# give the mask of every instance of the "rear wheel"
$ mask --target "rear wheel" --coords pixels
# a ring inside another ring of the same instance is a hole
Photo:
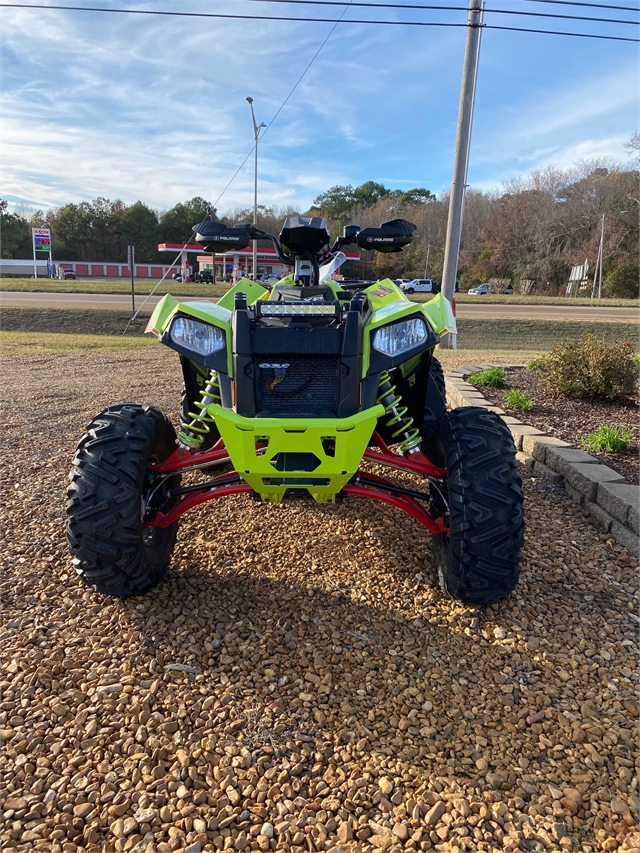
[[[430,458],[447,469],[446,487],[442,495],[432,486],[436,511],[443,511],[451,532],[432,537],[433,554],[440,584],[447,595],[466,604],[487,606],[507,598],[516,586],[520,572],[520,554],[524,539],[524,520],[522,484],[515,458],[516,450],[508,427],[497,414],[481,408],[467,407],[450,411],[440,421],[438,435],[433,444]],[[449,511],[447,516],[444,500],[448,501]]]
[[[152,486],[154,474],[148,470],[149,463],[165,460],[175,450],[175,430],[164,414],[155,408],[134,404],[122,404],[108,408],[94,418],[77,447],[67,494],[67,536],[76,571],[86,584],[107,595],[120,596],[140,595],[154,587],[163,579],[175,544],[178,522],[164,529],[144,527],[144,498]],[[178,474],[163,483],[163,488],[175,488],[181,479]],[[161,507],[165,512],[171,504]]]

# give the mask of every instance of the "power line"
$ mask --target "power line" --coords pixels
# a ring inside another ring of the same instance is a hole
[[[569,15],[546,13],[539,13],[513,10],[493,9],[489,9],[485,11],[494,14],[515,15],[535,17],[549,18],[582,21],[587,21],[602,22],[616,24],[626,24],[636,26],[640,23],[636,21],[595,17],[591,16]]]
[[[229,187],[243,168],[249,158],[253,153],[255,149],[255,144],[248,153],[238,168],[222,191],[212,206],[214,210],[216,209],[218,204],[220,200],[226,192]]]
[[[523,0],[523,2],[536,2],[550,4],[575,6],[597,8],[603,8],[612,10],[616,10],[636,12],[640,12],[640,7],[621,6],[606,4],[586,2],[579,2],[579,0]]]
[[[280,113],[295,91],[315,60],[326,44],[352,3],[348,3],[341,16],[331,29],[282,103],[266,127],[260,138],[263,138],[273,124]],[[213,205],[214,209],[231,184],[235,179],[255,150],[257,144],[257,140],[241,164],[218,197]]]
[[[485,13],[569,20],[587,21],[638,26],[638,21],[625,20],[575,15],[567,15],[556,13],[535,12],[501,9],[485,9]],[[361,7],[376,8],[453,11],[467,11],[466,7],[449,6],[417,5],[398,3],[385,3],[355,2],[349,5]],[[346,0],[247,0],[247,2],[270,3],[282,3],[323,6],[341,6],[345,5]]]
[[[453,28],[467,27],[468,23],[407,21],[391,21],[375,20],[310,18],[287,16],[243,15],[222,13],[179,12],[175,11],[130,9],[118,9],[95,7],[15,3],[1,2],[0,7],[72,11],[77,11],[154,16],[160,16],[213,19],[257,20],[311,23],[344,23],[363,25],[403,26],[424,27]],[[638,43],[640,39],[619,36],[546,30],[521,27],[512,27],[490,24],[482,24],[483,28],[496,30],[524,32],[582,38]]]
[[[612,40],[639,43],[640,39],[617,36],[607,36],[599,34],[591,34],[556,31],[519,27],[501,26],[488,24],[484,24],[482,28],[489,29],[534,33],[556,35],[584,38],[590,38],[604,40]]]
[[[321,51],[335,30],[338,24],[342,22],[344,16],[351,6],[352,2],[349,2],[343,13],[335,23],[322,43],[304,70],[287,96],[269,123],[262,135],[263,137],[267,132],[298,86]]]

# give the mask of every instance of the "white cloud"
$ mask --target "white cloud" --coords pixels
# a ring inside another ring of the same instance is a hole
[[[637,111],[638,98],[637,85],[637,68],[635,63],[623,65],[608,75],[601,75],[595,67],[589,78],[553,91],[543,90],[530,98],[504,107],[500,114],[480,117],[482,127],[477,144],[473,146],[475,163],[491,164],[514,160],[529,167],[536,167],[547,160],[575,148],[580,150],[610,148],[611,122],[607,122],[608,117],[630,116]],[[628,117],[626,122],[629,126],[628,136],[632,130],[631,122]],[[615,144],[615,155],[620,156],[619,146]]]
[[[329,31],[331,25],[173,18],[16,9],[2,9],[3,94],[1,99],[2,193],[10,199],[24,199],[40,207],[102,196],[133,202],[139,198],[161,210],[197,194],[214,201],[252,147],[253,137],[246,95],[254,96],[257,120],[269,122]],[[268,203],[307,206],[316,195],[335,184],[379,180],[394,187],[428,186],[434,193],[449,186],[464,36],[464,30],[426,30],[340,24],[260,145],[260,197]],[[485,40],[470,170],[472,185],[498,187],[503,179],[552,163],[562,167],[583,156],[620,156],[635,92],[635,68],[617,61],[613,47],[597,45],[588,75],[569,72],[573,46],[547,60],[530,54],[528,64],[558,61],[558,79],[511,82],[508,64],[519,60],[516,40],[508,41],[512,53],[502,55]],[[218,205],[221,210],[253,203],[252,156]],[[236,0],[218,0],[214,7],[193,2],[190,7],[240,14],[257,12],[257,6]],[[609,51],[607,69],[596,58],[603,48]],[[136,4],[141,8],[156,8],[151,2]]]

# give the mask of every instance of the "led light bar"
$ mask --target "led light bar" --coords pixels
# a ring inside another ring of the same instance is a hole
[[[336,315],[336,308],[335,304],[326,304],[290,303],[277,302],[271,303],[264,301],[260,304],[260,313],[264,316],[299,315]]]

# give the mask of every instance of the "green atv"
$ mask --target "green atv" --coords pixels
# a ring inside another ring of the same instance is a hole
[[[453,598],[470,605],[488,605],[506,598],[517,584],[524,527],[522,489],[511,434],[498,414],[474,406],[446,411],[443,370],[433,353],[441,333],[456,330],[450,303],[440,294],[426,304],[414,304],[388,279],[367,286],[342,284],[330,278],[345,258],[342,248],[350,244],[382,252],[397,252],[410,243],[416,226],[400,218],[373,229],[349,225],[332,246],[324,218],[288,217],[278,239],[249,224],[233,228],[209,220],[195,226],[196,242],[210,253],[245,249],[253,239],[271,240],[281,261],[295,270],[271,289],[248,279],[241,280],[218,301],[179,302],[167,294],[156,307],[146,329],[179,354],[184,374],[181,427],[177,435],[168,417],[153,407],[128,403],[109,407],[94,418],[78,445],[68,486],[68,539],[77,572],[85,583],[110,596],[145,594],[163,579],[175,545],[179,516],[208,500],[243,494],[270,504],[297,497],[325,503],[356,496],[384,502],[408,513],[432,532],[434,560],[442,589]],[[372,472],[373,464],[412,474],[417,485],[411,488]],[[181,473],[218,468],[223,472],[187,486],[181,486]]]

